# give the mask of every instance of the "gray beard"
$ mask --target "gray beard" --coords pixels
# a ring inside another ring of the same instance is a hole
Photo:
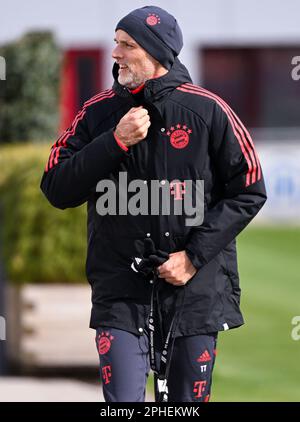
[[[118,81],[121,85],[126,87],[130,89],[134,89],[138,87],[147,81],[150,77],[147,77],[146,72],[142,75],[139,76],[139,77],[135,75],[129,71],[127,71],[127,75],[125,76],[119,74],[118,79]]]
[[[134,79],[131,74],[130,76],[123,78],[125,77],[120,76],[118,77],[118,81],[120,84],[121,85],[126,87],[130,89],[134,89],[141,85],[141,84],[145,82],[144,80],[134,80]]]

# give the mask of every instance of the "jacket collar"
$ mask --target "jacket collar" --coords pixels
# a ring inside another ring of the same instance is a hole
[[[151,79],[145,82],[144,90],[144,94],[145,98],[148,102],[156,102],[163,99],[163,98],[177,87],[185,83],[192,83],[192,80],[186,67],[176,58],[172,67],[166,74],[162,76],[157,78]],[[118,95],[122,97],[132,97],[131,91],[125,87],[119,84],[118,80],[118,73],[119,65],[115,63],[113,67],[113,72],[114,80],[113,89],[116,93]]]

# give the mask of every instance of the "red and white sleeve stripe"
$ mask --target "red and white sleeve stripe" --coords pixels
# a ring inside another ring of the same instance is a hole
[[[222,109],[226,114],[231,125],[234,134],[237,139],[248,166],[248,171],[246,175],[246,186],[250,185],[261,179],[261,169],[257,154],[254,147],[253,142],[249,133],[238,117],[225,101],[216,95],[209,91],[201,87],[188,83],[186,83],[177,88],[178,90],[189,93],[197,95],[206,97],[214,100]]]
[[[46,165],[45,170],[47,172],[57,164],[59,159],[61,148],[66,148],[67,146],[68,139],[75,134],[78,123],[81,121],[86,113],[86,109],[91,105],[106,99],[114,97],[115,95],[114,91],[111,89],[102,92],[96,95],[84,103],[83,107],[78,113],[73,121],[71,125],[59,138],[54,144],[51,148],[50,156]]]

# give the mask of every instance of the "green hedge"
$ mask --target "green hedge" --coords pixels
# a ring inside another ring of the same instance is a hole
[[[76,282],[85,282],[86,228],[86,206],[61,211],[52,207],[41,192],[39,187],[41,178],[50,149],[49,145],[25,144],[4,147],[0,147],[0,199],[1,213],[0,217],[1,237],[5,268],[9,281],[15,283]]]
[[[6,81],[1,81],[0,98],[0,143],[23,141],[29,142],[33,141],[48,140],[57,137],[58,119],[59,85],[59,77],[62,54],[53,37],[52,32],[30,32],[15,42],[0,46],[0,55],[6,59]]]

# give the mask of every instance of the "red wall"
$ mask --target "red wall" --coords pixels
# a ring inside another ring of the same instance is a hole
[[[103,52],[99,49],[70,49],[65,51],[61,73],[60,94],[60,132],[68,128],[79,110],[82,106],[84,102],[103,89],[102,79],[103,80],[102,66],[103,60]]]

